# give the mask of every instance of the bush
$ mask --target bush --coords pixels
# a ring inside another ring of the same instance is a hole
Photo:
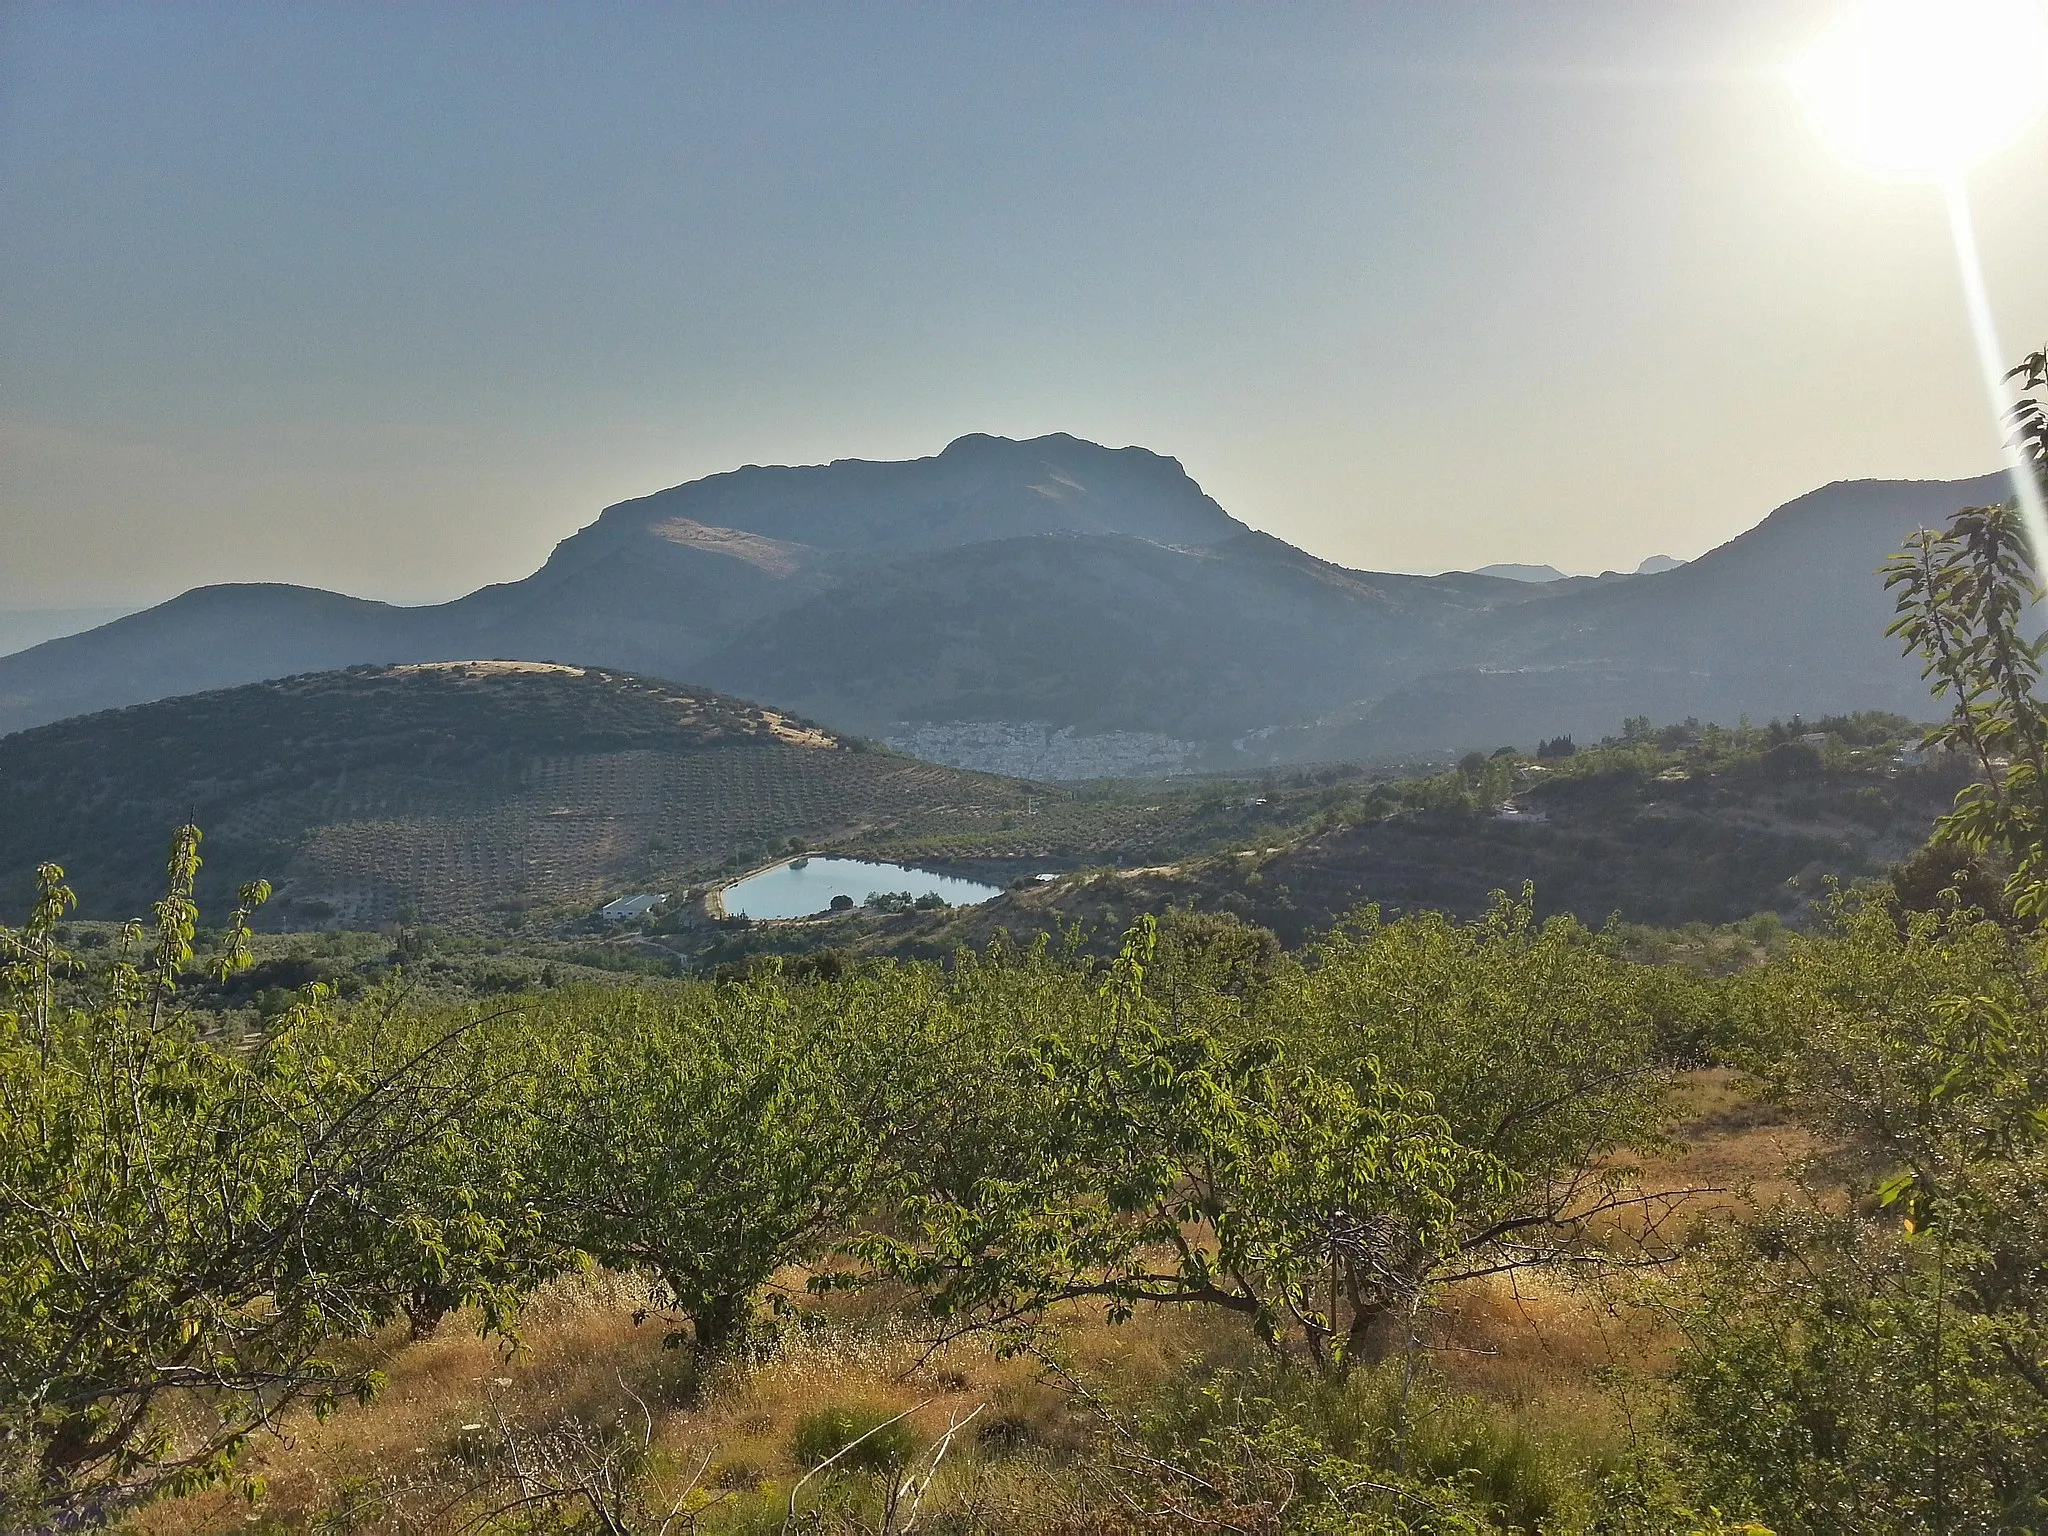
[[[909,1417],[898,1417],[892,1410],[866,1405],[829,1405],[806,1414],[796,1425],[790,1441],[790,1456],[801,1465],[814,1468],[832,1461],[833,1469],[884,1475],[899,1474],[924,1449],[925,1439]]]

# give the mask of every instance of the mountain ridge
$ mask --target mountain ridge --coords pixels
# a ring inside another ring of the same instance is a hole
[[[1532,582],[1474,572],[1419,576],[1340,567],[1231,518],[1172,458],[1138,447],[1111,449],[1060,433],[1020,442],[977,433],[921,460],[743,467],[616,504],[560,543],[535,573],[437,605],[409,608],[279,583],[197,588],[155,608],[0,659],[0,732],[153,698],[338,667],[492,657],[563,662],[704,682],[871,737],[1019,728],[1087,737],[1142,733],[1150,766],[1245,768],[1271,761],[1451,751],[1569,732],[1607,734],[1627,715],[1716,718],[1871,707],[1926,714],[1925,686],[1881,637],[1890,611],[1875,570],[1908,531],[2000,494],[2003,480],[1836,482],[1794,500],[1700,559],[1647,574]]]

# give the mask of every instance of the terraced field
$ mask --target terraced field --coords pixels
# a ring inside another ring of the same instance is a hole
[[[704,691],[593,669],[484,662],[349,670],[260,684],[79,718],[0,739],[0,899],[18,911],[37,861],[65,864],[89,916],[118,918],[142,911],[159,887],[152,854],[189,815],[207,832],[203,898],[216,910],[239,881],[261,875],[278,885],[273,920],[361,925],[409,915],[445,922],[489,912],[593,902],[627,887],[682,880],[759,857],[795,837],[811,843],[888,835],[900,823],[935,831],[965,819],[1021,817],[1038,796],[1022,783],[930,765],[838,738],[807,722]]]
[[[857,835],[875,823],[921,815],[927,803],[954,787],[952,770],[881,755],[834,752],[776,742],[720,746],[690,754],[645,750],[536,759],[519,788],[482,813],[424,813],[401,819],[340,819],[311,829],[288,868],[291,900],[331,907],[333,920],[352,926],[389,919],[403,907],[449,920],[531,904],[597,901],[632,883],[672,882],[795,835],[810,842]]]

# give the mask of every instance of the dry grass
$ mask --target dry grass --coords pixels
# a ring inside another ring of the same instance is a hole
[[[663,1506],[693,1485],[707,1531],[779,1530],[801,1468],[791,1450],[798,1424],[822,1407],[911,1414],[927,1444],[973,1416],[934,1483],[927,1505],[957,1530],[1031,1530],[1072,1501],[1074,1469],[1096,1453],[1112,1419],[1133,1422],[1173,1383],[1260,1360],[1257,1344],[1239,1321],[1201,1313],[1153,1312],[1120,1327],[1079,1309],[1061,1319],[1055,1350],[1087,1399],[1029,1357],[1003,1358],[976,1341],[933,1352],[900,1317],[856,1308],[784,1337],[761,1359],[723,1362],[697,1378],[687,1349],[665,1348],[661,1319],[634,1320],[645,1299],[630,1282],[602,1274],[557,1282],[538,1296],[525,1321],[526,1347],[515,1357],[452,1320],[434,1337],[414,1344],[397,1329],[369,1344],[389,1383],[370,1408],[345,1410],[323,1423],[301,1414],[252,1449],[247,1469],[264,1483],[255,1506],[224,1489],[156,1506],[134,1523],[151,1536],[242,1530],[340,1530],[451,1533],[515,1493],[502,1458],[508,1431],[536,1442],[570,1424],[616,1429],[647,1444],[636,1474]],[[1603,1435],[1613,1414],[1603,1374],[1631,1359],[1627,1319],[1594,1291],[1526,1281],[1463,1286],[1429,1324],[1423,1348],[1451,1388],[1478,1394],[1531,1423],[1568,1424],[1581,1440]],[[855,1478],[835,1487],[815,1480],[804,1493],[854,1515],[876,1488]]]
[[[1638,1161],[1645,1189],[1688,1189],[1702,1192],[1687,1203],[1686,1226],[1704,1216],[1743,1217],[1802,1192],[1796,1178],[1799,1167],[1822,1149],[1819,1140],[1763,1099],[1751,1081],[1729,1068],[1707,1068],[1681,1075],[1673,1101],[1672,1147],[1662,1155]]]
[[[577,1425],[596,1432],[583,1447],[587,1459],[604,1440],[633,1442],[635,1475],[672,1495],[695,1485],[708,1529],[780,1528],[790,1487],[804,1475],[790,1448],[799,1422],[822,1407],[910,1413],[927,1443],[974,1415],[970,1433],[955,1444],[932,1498],[1016,1501],[1030,1478],[991,1464],[1016,1451],[1056,1455],[1079,1445],[1072,1404],[1028,1359],[1002,1359],[979,1342],[957,1343],[935,1353],[900,1319],[854,1303],[781,1336],[759,1358],[721,1362],[699,1376],[689,1347],[669,1347],[670,1328],[631,1279],[601,1274],[560,1279],[536,1294],[522,1321],[523,1346],[515,1353],[451,1319],[434,1337],[414,1343],[394,1328],[364,1346],[387,1380],[369,1408],[344,1410],[323,1422],[299,1412],[253,1446],[244,1469],[263,1485],[253,1507],[233,1490],[215,1490],[155,1506],[134,1521],[136,1531],[161,1536],[235,1529],[454,1531],[515,1491],[506,1453],[511,1442],[525,1443],[529,1460],[548,1449],[542,1442]],[[1095,1368],[1111,1361],[1126,1382],[1176,1369],[1177,1352],[1158,1337],[1164,1323],[1117,1330],[1081,1324],[1079,1353]]]

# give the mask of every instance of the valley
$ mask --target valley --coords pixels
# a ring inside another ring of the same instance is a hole
[[[169,829],[190,814],[206,833],[201,889],[217,907],[246,879],[270,878],[277,894],[258,916],[259,977],[377,980],[397,965],[435,989],[496,994],[572,977],[725,972],[774,956],[931,958],[1045,940],[1105,953],[1141,913],[1180,910],[1243,925],[1298,948],[1371,903],[1387,913],[1483,914],[1496,896],[1533,883],[1537,912],[1667,931],[1750,921],[1808,928],[1833,884],[1880,881],[1918,848],[1968,776],[1959,763],[1918,753],[1904,718],[1870,714],[1762,727],[1644,729],[1558,758],[1506,753],[1396,773],[1338,766],[1241,776],[1038,783],[939,767],[725,696],[592,669],[478,663],[372,668],[297,678],[85,718],[0,739],[0,834],[13,904],[26,906],[33,863],[55,856],[83,894],[81,931],[111,943],[114,922],[146,911]],[[888,862],[978,884],[991,898],[964,906],[866,905],[868,894],[922,882],[859,877],[850,910],[752,922],[720,897],[752,871],[833,858]],[[241,1008],[272,979],[223,991],[213,1006]],[[626,922],[598,913],[600,904],[646,892]]]

